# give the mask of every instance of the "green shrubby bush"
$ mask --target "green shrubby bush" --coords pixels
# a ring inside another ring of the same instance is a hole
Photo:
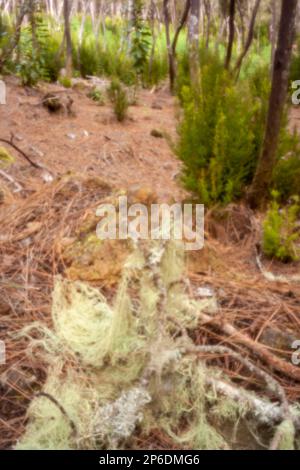
[[[278,201],[279,193],[273,191],[273,201],[272,201],[263,224],[263,252],[269,257],[276,258],[283,262],[296,261],[300,260],[300,227],[297,223],[300,212],[299,197],[297,196],[293,197],[289,205],[281,208]]]
[[[114,112],[118,121],[123,122],[127,116],[129,104],[127,93],[123,86],[119,80],[115,78],[111,83],[107,90],[108,96],[113,106]]]
[[[100,106],[103,106],[105,103],[104,97],[100,89],[96,87],[95,87],[89,91],[87,95],[87,96],[95,102]]]
[[[81,45],[78,44],[78,34],[81,23],[80,15],[72,18],[71,28],[72,32],[74,75],[79,72],[82,77],[90,75],[106,76],[111,78],[116,77],[125,84],[129,86],[137,83],[139,77],[144,86],[152,86],[167,77],[168,66],[164,31],[157,32],[156,46],[151,69],[149,69],[149,56],[152,45],[152,39],[149,35],[148,27],[142,23],[135,34],[131,33],[129,42],[129,25],[120,19],[106,19],[105,26],[101,25],[98,40],[94,34],[91,19],[87,17],[85,23],[83,37]],[[33,85],[39,80],[57,81],[65,62],[65,56],[62,47],[63,31],[58,29],[52,18],[48,18],[43,14],[37,14],[37,31],[39,46],[38,54],[32,50],[31,31],[29,25],[22,28],[20,45],[17,52],[18,60],[12,57],[8,59],[5,65],[6,69],[13,73],[18,72],[22,79],[23,83]],[[0,49],[4,48],[12,28],[9,22],[9,18],[2,18],[0,25]]]
[[[241,78],[238,82],[224,69],[222,57],[209,50],[200,50],[201,76],[199,88],[193,89],[190,83],[188,57],[184,55],[180,64],[177,85],[178,96],[182,107],[182,116],[178,130],[179,134],[178,155],[183,162],[183,181],[187,189],[193,192],[200,201],[207,205],[226,204],[243,196],[253,178],[263,142],[270,90],[269,68],[264,65],[257,66],[247,78]],[[279,197],[286,202],[293,194],[299,194],[300,152],[299,139],[289,133],[287,126],[287,111],[282,122],[278,151],[278,161],[271,186],[279,192]]]
[[[257,157],[256,147],[262,136],[257,134],[263,119],[262,102],[247,82],[234,83],[230,75],[224,69],[222,61],[215,55],[206,56],[202,61],[200,90],[194,90],[188,85],[183,85],[179,92],[180,99],[183,107],[183,118],[179,126],[179,137],[178,154],[184,163],[183,179],[186,187],[197,195],[203,203],[210,205],[220,202],[227,203],[242,195],[246,184],[251,180]]]

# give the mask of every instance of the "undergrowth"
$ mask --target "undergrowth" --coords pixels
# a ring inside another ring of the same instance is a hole
[[[201,202],[209,206],[217,204],[227,204],[243,197],[254,176],[257,163],[262,148],[270,88],[269,71],[265,66],[257,67],[251,75],[236,82],[230,74],[224,70],[223,62],[218,54],[203,49],[200,54],[201,71],[200,86],[195,89],[191,85],[189,77],[188,60],[184,58],[180,67],[178,83],[178,94],[183,112],[178,128],[179,138],[177,153],[183,164],[183,183]],[[299,142],[295,135],[291,135],[287,129],[287,111],[282,122],[277,162],[271,187],[278,191],[282,200],[287,201],[291,195],[299,193],[300,151]]]
[[[300,230],[298,222],[300,211],[299,197],[295,196],[287,207],[281,207],[277,199],[279,195],[277,193],[273,193],[273,200],[271,203],[263,224],[263,252],[268,256],[284,262],[297,261],[300,259]]]
[[[113,79],[110,85],[107,90],[108,96],[113,106],[114,112],[116,117],[119,122],[123,122],[126,119],[128,110],[129,104],[127,93],[124,87],[118,79]]]

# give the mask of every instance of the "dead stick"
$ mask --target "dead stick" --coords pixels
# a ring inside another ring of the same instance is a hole
[[[7,143],[5,144],[9,145],[17,151],[21,155],[34,167],[38,169],[44,169],[40,165],[31,160],[31,158],[21,149],[13,142],[14,137],[13,133],[10,140],[4,138],[0,138],[0,142]]]
[[[265,362],[272,366],[273,368],[287,377],[291,378],[296,381],[300,382],[300,368],[296,367],[290,363],[288,363],[280,358],[274,355],[264,346],[262,344],[255,341],[253,339],[237,330],[235,327],[228,323],[221,324],[220,319],[217,319],[202,312],[198,313],[200,320],[204,323],[212,323],[225,334],[230,337],[238,343],[243,345],[253,352],[261,359]]]

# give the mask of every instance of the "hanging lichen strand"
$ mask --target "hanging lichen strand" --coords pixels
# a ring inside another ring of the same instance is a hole
[[[145,438],[157,430],[167,436],[175,447],[198,449],[227,449],[241,417],[248,418],[253,430],[257,423],[262,423],[271,430],[272,444],[277,448],[294,446],[295,431],[299,426],[299,412],[288,406],[279,385],[253,365],[228,348],[224,348],[253,373],[264,379],[281,402],[275,403],[239,388],[224,378],[220,369],[209,367],[198,357],[202,347],[195,346],[189,333],[198,328],[202,312],[216,312],[217,304],[214,298],[200,302],[190,299],[187,293],[187,282],[184,276],[184,259],[182,247],[178,242],[141,242],[126,263],[114,304],[110,305],[99,291],[79,282],[71,282],[57,276],[53,296],[52,314],[54,331],[41,324],[35,323],[21,332],[21,336],[29,338],[28,355],[40,356],[48,365],[48,375],[42,391],[32,401],[28,411],[28,423],[24,434],[17,444],[15,449],[109,449],[138,448],[138,438]],[[231,424],[229,436],[221,433],[224,422]],[[219,353],[213,348],[206,345],[204,353]]]

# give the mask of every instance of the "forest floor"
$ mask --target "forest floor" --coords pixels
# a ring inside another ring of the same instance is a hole
[[[50,323],[51,315],[51,296],[54,273],[65,271],[65,266],[61,259],[64,245],[74,238],[78,220],[84,221],[88,212],[98,200],[111,194],[110,186],[119,190],[140,187],[156,192],[158,201],[182,200],[186,195],[179,183],[180,163],[171,149],[170,142],[176,140],[176,105],[165,87],[154,91],[140,91],[137,104],[130,107],[128,120],[124,124],[117,123],[110,105],[99,106],[86,96],[86,88],[67,91],[56,85],[44,85],[36,90],[26,90],[18,85],[17,80],[11,77],[8,81],[8,105],[0,107],[0,138],[8,138],[14,133],[14,142],[35,161],[47,168],[55,177],[54,183],[45,183],[41,177],[42,171],[30,166],[18,153],[7,147],[15,157],[15,164],[6,170],[25,188],[20,194],[5,194],[4,202],[0,208],[0,338],[6,341],[11,332],[37,319]],[[291,401],[300,400],[300,371],[291,364],[292,342],[300,338],[300,284],[291,280],[290,276],[299,272],[299,264],[285,265],[264,260],[265,271],[259,267],[255,245],[259,238],[259,220],[243,205],[232,205],[220,214],[219,220],[207,213],[207,228],[205,249],[189,257],[189,274],[191,294],[197,297],[216,295],[219,307],[217,319],[201,327],[195,342],[202,344],[228,344],[257,361],[262,368],[272,373],[285,390]],[[10,447],[24,429],[26,408],[32,392],[44,379],[43,370],[26,358],[26,342],[12,340],[7,343],[7,364],[0,376],[0,447]],[[114,293],[113,283],[102,282],[109,276],[116,282],[118,273],[116,266],[124,261],[115,248],[110,247],[100,258],[103,264],[111,264],[112,268],[100,273],[98,280],[89,269],[81,279],[89,281]],[[51,115],[41,105],[43,97],[48,91],[71,95],[75,116]],[[222,359],[216,359],[232,378],[256,386],[256,379],[243,373],[240,366]],[[82,183],[80,191],[59,181],[66,172],[76,181],[77,175],[101,178],[107,185]],[[234,325],[244,336],[242,341],[238,336],[224,334],[221,326],[227,323]],[[290,125],[300,127],[300,109],[292,110]],[[270,355],[281,359],[282,368],[273,367]],[[155,129],[163,133],[163,138],[153,137],[150,132]],[[34,371],[35,379],[29,383],[27,379],[29,371]],[[267,354],[260,354],[255,345],[263,345]],[[161,449],[168,445],[160,442],[155,445]],[[281,277],[271,279],[270,272]],[[236,447],[245,447],[246,439]],[[8,190],[14,189],[7,183]]]
[[[178,199],[183,192],[175,181],[180,169],[180,163],[174,156],[166,139],[151,136],[151,131],[155,130],[167,134],[170,139],[176,138],[176,111],[173,99],[165,87],[155,92],[143,91],[139,93],[137,104],[130,107],[128,120],[121,124],[117,122],[110,105],[99,106],[87,97],[88,83],[80,90],[67,90],[60,86],[47,84],[36,90],[23,88],[18,85],[17,80],[12,77],[8,82],[8,104],[1,107],[0,136],[8,138],[13,132],[17,145],[33,159],[44,165],[53,173],[58,176],[67,172],[76,172],[99,176],[116,187],[126,189],[135,184],[148,187],[157,192],[159,200]],[[56,93],[61,96],[69,95],[74,101],[72,108],[74,116],[51,114],[40,104],[46,92]],[[17,159],[15,171],[19,170],[18,177],[26,188],[31,185],[30,177],[36,177],[39,173]]]

